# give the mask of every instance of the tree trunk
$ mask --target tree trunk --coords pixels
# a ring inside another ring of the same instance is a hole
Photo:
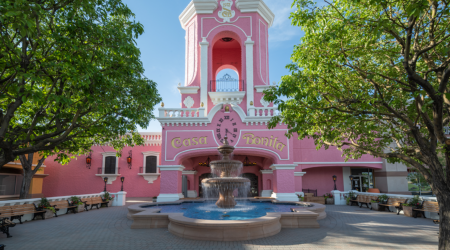
[[[439,215],[440,219],[439,228],[439,250],[449,250],[450,248],[450,197],[446,195],[439,195],[438,199],[439,203]]]
[[[32,170],[30,169],[32,168],[25,170],[27,169],[23,168],[24,173],[23,174],[23,179],[20,192],[20,198],[18,199],[27,199],[31,197],[28,197],[30,187],[33,176],[34,175]]]

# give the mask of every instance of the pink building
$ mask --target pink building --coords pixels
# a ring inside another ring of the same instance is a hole
[[[306,189],[317,190],[317,195],[322,195],[334,189],[333,175],[336,175],[336,189],[341,190],[359,189],[364,190],[374,186],[384,192],[403,193],[407,191],[407,167],[399,164],[390,164],[383,160],[366,155],[357,160],[346,162],[337,149],[317,150],[312,140],[300,140],[284,137],[288,126],[281,124],[269,131],[267,124],[271,117],[277,114],[277,108],[263,100],[263,91],[271,87],[269,77],[268,30],[276,17],[262,0],[192,0],[179,17],[182,26],[186,31],[186,50],[185,85],[178,87],[181,95],[182,108],[168,108],[161,105],[158,119],[162,126],[162,133],[142,133],[147,145],[124,149],[122,157],[118,158],[109,146],[92,146],[92,163],[90,168],[86,167],[86,156],[80,156],[67,166],[61,166],[50,159],[46,161],[46,174],[50,174],[44,181],[44,195],[51,196],[101,192],[105,183],[101,179],[108,176],[107,190],[117,191],[121,188],[120,177],[125,177],[124,190],[132,197],[158,197],[158,201],[172,201],[186,196],[195,197],[202,195],[200,181],[211,176],[208,162],[218,158],[217,148],[226,136],[235,148],[233,159],[244,161],[243,175],[251,180],[253,196],[270,196],[289,201],[298,200],[297,195]],[[218,72],[228,68],[236,72],[238,78],[232,79],[228,76],[217,80]],[[132,163],[128,164],[126,159],[131,153]],[[353,175],[353,184],[349,179]]]

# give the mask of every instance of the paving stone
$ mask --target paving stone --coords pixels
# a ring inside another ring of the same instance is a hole
[[[96,249],[131,249],[135,250],[144,249],[262,249],[386,249],[437,249],[438,241],[438,226],[433,224],[432,220],[420,218],[415,219],[391,212],[382,212],[367,210],[354,206],[335,206],[331,205],[326,207],[327,218],[319,222],[321,228],[313,229],[284,229],[278,234],[271,237],[249,241],[227,242],[199,241],[185,239],[170,234],[167,229],[130,229],[131,221],[126,218],[127,207],[115,207],[96,209],[77,214],[62,215],[57,218],[27,222],[10,229],[13,238],[7,239],[5,234],[0,234],[0,243],[6,245],[5,250],[23,250],[81,249],[85,250]]]

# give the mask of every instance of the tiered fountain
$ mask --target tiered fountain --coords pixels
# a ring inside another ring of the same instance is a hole
[[[219,193],[219,198],[215,205],[221,208],[233,208],[237,205],[234,196],[235,190],[238,190],[238,194],[246,195],[250,187],[250,180],[246,178],[238,177],[241,173],[242,169],[242,162],[230,159],[230,155],[234,151],[234,147],[228,144],[227,137],[225,137],[223,145],[218,147],[218,150],[222,156],[221,160],[212,161],[210,164],[211,168],[211,173],[217,177],[202,180],[202,186],[206,194]]]

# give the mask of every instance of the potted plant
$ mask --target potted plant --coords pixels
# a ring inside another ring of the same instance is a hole
[[[352,200],[356,199],[356,194],[352,191],[351,191],[346,195],[344,195],[344,198],[346,198],[346,204],[348,205],[352,204],[350,202],[350,200]]]
[[[413,211],[412,209],[417,207],[421,205],[419,196],[417,195],[410,199],[408,199],[408,202],[403,204],[402,203],[404,215],[410,217],[414,216],[413,215]]]
[[[299,201],[303,201],[303,196],[299,194],[297,194]]]
[[[379,201],[371,200],[371,209],[377,211],[379,211]]]
[[[326,199],[326,204],[334,204],[334,201],[333,194],[331,194],[327,193],[326,196],[327,196]]]
[[[55,208],[51,206],[47,198],[43,197],[37,207],[37,210],[40,211],[46,211],[45,216],[44,214],[45,219],[53,218],[53,216],[56,212]]]
[[[378,198],[380,204],[386,204],[388,199],[390,198],[385,194],[382,195],[381,194]]]
[[[81,212],[85,211],[85,204],[80,200],[82,199],[76,196],[72,196],[69,201],[70,201],[73,206],[77,206],[77,212]]]
[[[152,197],[152,202],[157,202],[157,197]]]
[[[112,202],[115,197],[115,196],[110,194],[110,193],[106,191],[103,195],[102,198],[103,201],[108,202],[108,206],[112,206]]]

